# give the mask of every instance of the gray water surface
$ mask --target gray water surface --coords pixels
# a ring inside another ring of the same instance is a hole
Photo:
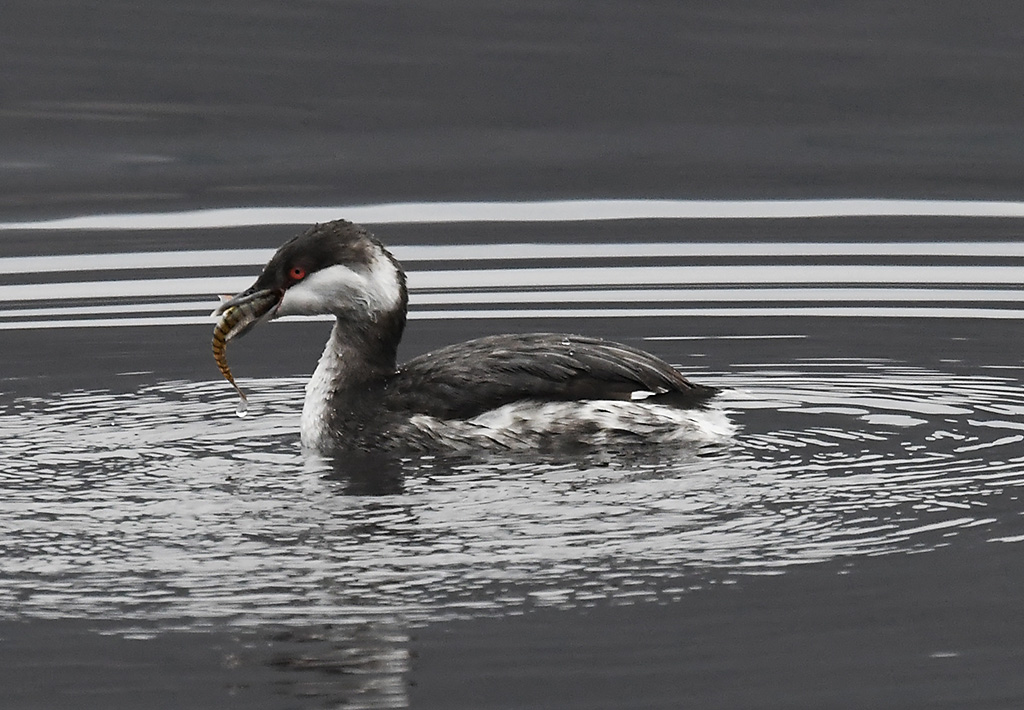
[[[730,374],[702,373],[701,381],[725,388],[721,403],[742,430],[727,444],[698,446],[648,460],[593,457],[558,463],[527,455],[466,464],[429,458],[406,461],[399,480],[371,490],[300,454],[296,437],[303,388],[300,377],[249,382],[254,415],[238,420],[221,382],[163,382],[132,392],[77,391],[15,400],[0,411],[0,428],[7,443],[2,457],[4,616],[122,618],[126,631],[140,624],[175,630],[226,624],[294,623],[386,613],[416,623],[466,615],[519,613],[531,606],[585,606],[596,601],[673,601],[693,587],[840,557],[925,550],[952,543],[959,531],[1018,524],[1018,514],[1002,507],[1017,498],[1024,479],[1024,396],[1017,380],[1002,374],[957,375],[889,362],[848,359],[749,366]],[[1024,543],[1024,536],[991,532],[991,544]]]

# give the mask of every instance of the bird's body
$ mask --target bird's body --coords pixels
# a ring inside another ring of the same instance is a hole
[[[380,242],[356,225],[340,221],[315,227],[285,244],[268,264],[254,286],[220,307],[223,313],[233,304],[267,303],[269,293],[278,296],[264,315],[332,313],[337,319],[307,390],[302,419],[302,442],[306,449],[328,454],[349,451],[417,451],[532,448],[563,444],[600,445],[623,442],[702,440],[727,434],[731,427],[720,412],[709,413],[706,408],[716,389],[691,383],[667,363],[643,351],[621,344],[583,336],[542,333],[492,336],[448,346],[398,365],[395,358],[406,320],[407,296],[404,272]]]
[[[492,447],[509,448],[542,446],[556,438],[581,444],[599,444],[621,439],[653,438],[668,440],[694,434],[693,411],[713,396],[715,390],[689,383],[677,372],[652,356],[625,346],[591,338],[554,334],[499,335],[456,344],[410,360],[393,371],[348,383],[346,357],[338,355],[345,328],[336,326],[307,390],[302,426],[303,445],[314,450],[332,450],[338,440],[373,449],[414,449]]]

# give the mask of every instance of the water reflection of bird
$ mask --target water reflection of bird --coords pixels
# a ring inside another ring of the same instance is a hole
[[[615,443],[704,439],[725,433],[730,428],[722,413],[706,407],[717,390],[687,381],[676,369],[650,354],[625,345],[582,336],[542,333],[485,337],[449,346],[396,366],[396,352],[407,319],[406,276],[396,259],[366,229],[343,220],[315,226],[281,246],[251,287],[220,306],[219,314],[231,306],[257,307],[260,321],[291,314],[336,316],[333,330],[307,389],[302,418],[302,441],[305,448],[329,454],[347,450],[378,451],[531,447],[560,442],[593,445]]]

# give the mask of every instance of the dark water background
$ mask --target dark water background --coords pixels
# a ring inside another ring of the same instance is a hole
[[[1018,201],[1024,157],[1021,20],[1019,5],[656,3],[106,3],[7,3],[0,26],[0,481],[0,704],[4,707],[536,707],[569,708],[1020,707],[1024,700],[1020,558],[1024,436],[1020,351],[1021,219],[964,216],[517,221],[512,200],[870,198]],[[414,309],[401,356],[495,331],[565,330],[618,339],[656,352],[700,381],[718,385],[739,434],[728,444],[656,460],[412,462],[397,484],[340,478],[299,456],[296,431],[302,384],[327,336],[324,322],[274,323],[231,347],[232,366],[253,399],[253,416],[241,421],[208,353],[214,295],[253,277],[262,251],[215,262],[223,250],[272,250],[297,226],[192,226],[181,218],[136,218],[128,229],[13,226],[70,216],[251,208],[477,200],[500,202],[489,222],[400,221],[370,225],[407,263]],[[92,262],[20,258],[99,254]]]

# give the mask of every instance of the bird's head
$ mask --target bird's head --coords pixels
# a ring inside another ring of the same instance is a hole
[[[221,304],[214,314],[219,315],[230,307],[250,303],[259,303],[258,321],[289,315],[333,315],[356,326],[385,322],[404,327],[407,298],[405,275],[395,259],[376,238],[361,226],[345,221],[340,220],[314,226],[280,247],[251,287]]]

